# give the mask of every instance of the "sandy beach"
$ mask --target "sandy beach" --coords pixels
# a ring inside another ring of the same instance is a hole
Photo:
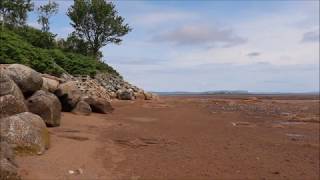
[[[94,114],[87,116],[75,115],[71,113],[63,113],[60,127],[50,128],[51,143],[49,150],[40,156],[18,156],[19,173],[23,179],[37,180],[54,179],[91,179],[222,179],[317,179],[319,175],[319,100],[319,96],[258,96],[254,97],[240,96],[166,96],[157,101],[113,101],[114,112],[106,115]]]

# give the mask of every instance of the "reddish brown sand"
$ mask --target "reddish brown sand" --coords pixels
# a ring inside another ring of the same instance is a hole
[[[50,128],[51,138],[51,147],[46,153],[40,156],[18,156],[19,172],[24,179],[38,180],[57,179],[91,180],[98,179],[211,179],[319,179],[319,102],[318,97],[260,97],[256,98],[241,96],[208,96],[192,97],[162,97],[160,101],[137,102],[127,101],[117,101],[112,103],[116,110],[109,115],[94,114],[90,116],[82,116],[69,113],[63,113],[61,126],[56,128]],[[75,172],[70,174],[69,169]]]

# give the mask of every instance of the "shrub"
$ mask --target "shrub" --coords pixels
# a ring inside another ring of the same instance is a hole
[[[92,57],[70,52],[65,52],[61,49],[58,49],[54,46],[49,45],[54,49],[46,49],[46,47],[41,44],[40,40],[31,38],[37,34],[42,34],[36,29],[29,31],[25,36],[19,35],[22,31],[16,29],[12,30],[5,28],[0,31],[0,63],[5,64],[17,63],[22,64],[29,66],[38,71],[42,73],[46,73],[59,76],[65,71],[73,75],[87,75],[94,76],[98,72],[105,72],[119,76],[118,72],[108,65],[104,63],[97,61]]]

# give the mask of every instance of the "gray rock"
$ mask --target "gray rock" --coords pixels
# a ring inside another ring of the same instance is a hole
[[[54,94],[41,90],[39,90],[30,97],[27,101],[27,105],[29,109],[29,111],[40,116],[45,122],[47,126],[52,127],[59,126],[60,124],[61,114],[61,110],[62,108],[59,100]]]
[[[25,104],[23,99],[19,99],[16,97],[12,95],[5,95],[0,97],[0,118],[8,117],[9,116],[20,113],[25,112],[29,111],[28,110],[27,106]]]
[[[21,91],[25,94],[31,94],[36,91],[40,89],[41,89],[43,81],[40,73],[36,72],[36,71],[26,66],[19,64],[13,64],[9,66],[8,65],[7,72],[8,74],[13,81],[20,87]]]
[[[94,112],[106,114],[111,112],[115,109],[111,106],[111,103],[105,99],[96,97],[83,97],[82,100],[89,104],[92,110],[92,112]]]
[[[78,102],[76,106],[72,111],[73,113],[83,115],[90,115],[92,111],[92,110],[89,104],[84,101],[83,102],[82,100]]]
[[[45,77],[42,77],[43,81],[42,89],[53,93],[57,90],[59,85],[59,81],[57,81],[57,80]]]
[[[81,92],[77,85],[77,82],[75,81],[69,81],[59,85],[57,91],[56,89],[55,93],[58,97],[61,103],[63,112],[64,111],[71,111],[76,105],[80,99],[81,95]]]
[[[121,100],[134,100],[134,95],[132,90],[130,89],[120,89],[122,90],[118,90],[117,93],[117,98]]]
[[[136,92],[134,94],[136,100],[145,100],[145,98],[144,93]]]
[[[28,112],[17,114],[12,116],[0,119],[0,138],[3,139],[10,144],[14,146],[15,150],[19,153],[29,153],[33,154],[42,153],[49,147],[49,134],[44,122],[41,117],[32,113]]]
[[[0,96],[7,95],[12,95],[16,97],[18,98],[16,99],[24,99],[24,97],[21,91],[14,81],[6,74],[8,74],[7,71],[1,70],[0,73]]]
[[[16,84],[6,75],[4,71],[1,70],[0,73],[0,118],[2,118],[10,116],[19,113],[28,111],[27,106],[26,106],[24,101],[24,97],[22,93]]]
[[[14,153],[12,148],[6,141],[2,140],[0,143],[0,179],[3,180],[7,179],[9,180],[20,179],[20,178],[17,173],[17,165],[15,161],[15,158]]]
[[[144,92],[145,100],[152,100],[152,93],[146,92]]]
[[[3,180],[21,180],[21,178],[18,174],[17,171],[17,167],[15,166],[10,162],[6,159],[0,159],[0,179]]]

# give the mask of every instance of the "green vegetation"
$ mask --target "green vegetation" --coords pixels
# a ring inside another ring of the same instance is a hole
[[[118,44],[122,41],[121,37],[127,34],[131,29],[128,24],[124,24],[124,17],[119,16],[114,4],[111,2],[107,2],[104,0],[75,0],[73,5],[69,8],[67,14],[71,20],[71,24],[74,29],[73,35],[87,42],[88,48],[93,56],[99,59],[100,52],[99,51],[102,47],[110,43]]]
[[[71,24],[74,29],[73,33],[69,34],[68,38],[57,40],[55,34],[49,32],[50,18],[58,12],[58,3],[49,1],[50,2],[37,8],[38,16],[38,23],[42,26],[41,30],[26,26],[28,13],[34,10],[34,4],[29,0],[2,0],[0,4],[0,9],[2,17],[0,35],[0,63],[17,63],[24,64],[31,67],[40,72],[55,75],[60,75],[65,72],[74,75],[88,75],[93,76],[98,72],[104,72],[120,76],[112,67],[100,61],[102,57],[101,48],[110,43],[118,44],[122,41],[121,37],[127,34],[131,29],[128,25],[124,23],[124,18],[119,16],[114,4],[103,0],[75,0],[73,5],[69,8],[67,14],[72,22]]]
[[[1,14],[1,15],[3,19],[2,24],[4,24],[5,23],[10,25],[11,26],[24,26],[26,23],[28,15],[28,12],[32,11],[34,6],[34,4],[30,1],[32,0],[1,0],[0,6]]]
[[[54,39],[55,35],[48,32],[43,32],[34,28],[28,27],[19,27],[11,28],[5,27],[0,30],[0,63],[4,64],[15,63],[23,64],[29,66],[42,73],[46,73],[54,75],[61,75],[65,71],[73,75],[94,75],[98,72],[105,72],[119,76],[119,75],[113,68],[102,62],[98,61],[94,58],[69,51],[58,46],[58,43]]]

